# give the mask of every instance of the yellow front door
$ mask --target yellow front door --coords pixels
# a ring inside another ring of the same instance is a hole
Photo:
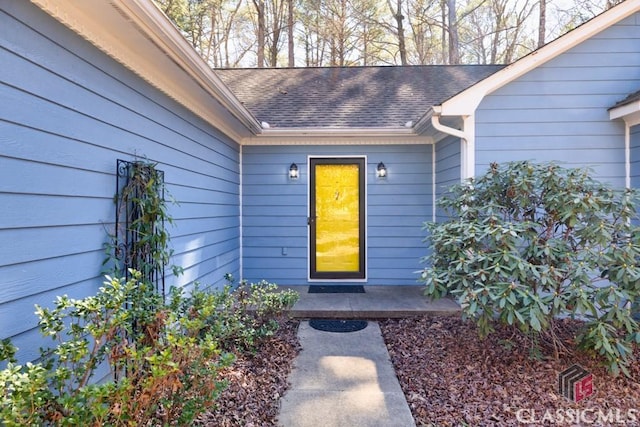
[[[363,224],[364,212],[364,159],[355,158],[318,159],[311,159],[311,210],[310,224],[311,246],[311,278],[339,279],[364,278],[364,228]]]

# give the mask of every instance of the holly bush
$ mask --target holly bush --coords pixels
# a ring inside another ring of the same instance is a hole
[[[640,342],[638,322],[633,317],[631,308],[638,305],[640,291],[640,231],[636,216],[637,192],[630,190],[617,191],[591,177],[588,169],[563,168],[556,164],[521,161],[502,165],[492,164],[486,174],[452,187],[439,203],[450,219],[435,223],[425,223],[430,254],[421,260],[427,264],[419,279],[426,285],[425,294],[437,299],[449,295],[458,299],[464,316],[476,321],[482,337],[492,332],[494,320],[519,327],[525,333],[551,341],[556,358],[563,346],[553,333],[559,318],[576,318],[584,321],[582,330],[575,339],[580,346],[599,355],[612,374],[628,373],[627,367],[634,357],[632,344]]]

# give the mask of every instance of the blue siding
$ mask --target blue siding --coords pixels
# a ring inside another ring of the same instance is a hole
[[[148,158],[164,171],[168,191],[179,204],[170,206],[176,224],[169,227],[175,252],[173,263],[185,267],[185,275],[175,278],[168,274],[168,285],[184,286],[196,279],[207,285],[220,286],[226,272],[240,276],[239,146],[212,127],[152,87],[29,3],[22,1],[4,1],[0,14],[0,192],[0,338],[11,337],[20,348],[19,357],[22,361],[35,359],[40,342],[33,304],[51,305],[56,295],[66,294],[78,298],[93,294],[102,283],[101,269],[107,232],[113,230],[116,159]]]
[[[449,136],[436,144],[436,195],[437,201],[452,185],[461,183],[461,140],[453,136]],[[438,207],[436,213],[438,221],[447,219],[442,209]]]
[[[630,175],[631,179],[631,187],[636,189],[640,189],[640,125],[637,125],[631,128],[630,160],[631,171]]]
[[[604,31],[498,90],[482,101],[476,115],[476,174],[484,173],[491,162],[503,162],[515,160],[556,161],[570,167],[590,166],[600,178],[618,186],[624,186],[624,124],[620,121],[610,121],[607,109],[640,87],[640,15],[636,14]]]
[[[419,258],[425,254],[422,226],[423,222],[431,218],[432,203],[431,199],[432,177],[431,145],[392,145],[384,146],[243,146],[243,262],[244,278],[252,281],[265,279],[285,285],[307,284],[308,268],[307,242],[308,186],[307,156],[367,156],[367,181],[368,285],[390,285],[417,284],[415,272],[419,267]],[[375,167],[381,160],[387,165],[389,176],[383,180],[375,178]],[[300,178],[294,182],[288,179],[288,168],[293,161],[300,168]]]

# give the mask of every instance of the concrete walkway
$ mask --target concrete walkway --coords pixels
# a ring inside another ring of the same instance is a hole
[[[289,378],[291,384],[289,389],[281,400],[281,407],[278,420],[281,427],[411,427],[415,424],[393,368],[377,322],[370,321],[364,330],[347,333],[335,333],[319,331],[310,327],[306,320],[300,323],[298,335],[303,349],[294,361],[294,368]]]

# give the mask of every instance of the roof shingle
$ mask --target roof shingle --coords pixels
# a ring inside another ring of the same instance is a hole
[[[640,100],[640,90],[633,93],[632,93],[625,98],[621,100],[611,107],[611,109],[618,107],[635,102],[639,100]]]
[[[409,121],[415,123],[429,108],[442,102],[502,68],[502,65],[469,65],[427,66],[341,67],[315,68],[220,69],[215,72],[238,98],[260,122],[267,122],[273,128],[327,127],[336,128],[401,128]]]

